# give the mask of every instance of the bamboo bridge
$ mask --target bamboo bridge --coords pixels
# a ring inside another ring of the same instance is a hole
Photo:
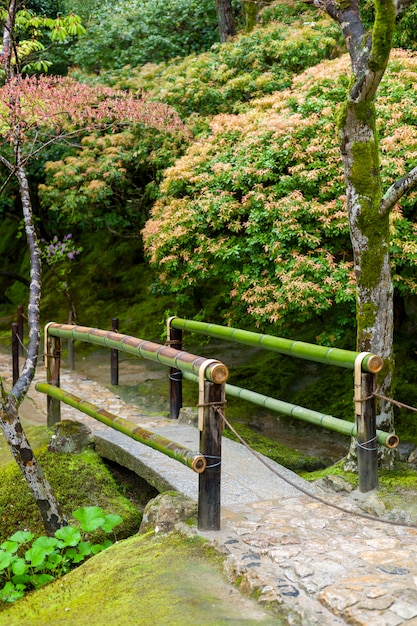
[[[203,398],[199,409],[203,414],[203,425],[211,419],[219,422],[216,408],[232,390],[226,381],[228,369],[217,361],[185,356],[175,332],[168,335],[169,346],[150,346],[117,333],[50,323],[48,327],[48,379],[45,383],[43,371],[36,372],[36,389],[31,389],[31,400],[50,418],[57,419],[57,401],[61,402],[59,419],[76,419],[86,424],[93,432],[99,453],[132,469],[161,491],[174,489],[201,503],[201,477],[208,472],[221,473],[221,502],[214,507],[215,515],[203,507],[198,532],[220,546],[227,555],[225,568],[230,578],[240,582],[242,590],[255,593],[262,603],[275,605],[295,623],[329,625],[353,623],[365,626],[414,624],[417,619],[417,529],[388,519],[372,520],[363,515],[364,504],[372,508],[376,493],[365,491],[356,493],[325,491],[325,486],[312,485],[269,459],[255,457],[241,444],[222,437],[220,454],[209,454],[201,445],[204,435],[198,424],[189,423],[189,419],[143,415],[136,406],[125,403],[107,388],[70,370],[57,369],[56,359],[60,351],[55,343],[60,334],[68,341],[89,334],[97,345],[106,345],[111,349],[124,344],[131,350],[150,351],[169,368],[170,385],[174,385],[169,414],[176,413],[182,396],[175,386],[179,382],[178,371],[198,384]],[[375,375],[362,367],[378,368],[378,362],[370,355],[361,356],[361,375]],[[213,400],[204,396],[204,390],[218,384],[221,392]],[[374,432],[380,444],[396,445],[397,439]],[[185,325],[186,321],[174,317],[171,327]],[[357,363],[357,354],[348,363],[352,370]],[[125,430],[136,431],[137,437],[126,436]],[[322,352],[317,357],[328,360],[331,356]],[[161,453],[161,447],[169,450],[171,454]],[[204,378],[199,369],[204,362]],[[347,355],[336,353],[337,360]],[[216,496],[217,485],[210,497]],[[295,345],[284,348],[296,350]]]

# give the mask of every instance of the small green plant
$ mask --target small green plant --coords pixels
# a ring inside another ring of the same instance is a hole
[[[0,584],[4,584],[0,591],[0,601],[11,603],[22,597],[26,591],[38,588],[63,575],[89,557],[98,553],[110,546],[113,542],[106,538],[103,543],[93,544],[83,537],[79,529],[74,526],[69,525],[56,530],[54,537],[40,536],[34,540],[34,534],[28,531],[18,531],[0,545]],[[114,514],[105,514],[100,506],[78,508],[73,514],[74,518],[78,520],[84,533],[90,533],[100,528],[109,533],[124,520],[119,516]]]

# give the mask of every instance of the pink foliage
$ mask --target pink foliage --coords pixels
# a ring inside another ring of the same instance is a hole
[[[69,77],[44,76],[12,79],[0,89],[0,120],[3,138],[8,138],[17,121],[22,132],[38,127],[52,129],[59,133],[63,131],[72,133],[77,129],[98,129],[121,124],[141,124],[174,133],[182,132],[186,133],[186,128],[173,108],[161,102],[152,102],[147,94],[136,94],[99,85],[90,85],[77,82]]]

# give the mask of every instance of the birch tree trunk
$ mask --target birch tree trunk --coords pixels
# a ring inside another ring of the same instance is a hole
[[[26,395],[34,376],[38,357],[40,337],[39,312],[41,289],[41,257],[33,217],[32,207],[24,161],[21,152],[21,123],[16,113],[19,102],[19,95],[17,90],[10,100],[10,115],[12,134],[11,140],[13,146],[15,163],[13,164],[0,154],[3,163],[17,177],[24,221],[26,238],[30,254],[30,281],[28,311],[29,339],[27,354],[22,373],[10,392],[6,394],[0,380],[1,392],[0,425],[12,453],[33,494],[47,533],[53,535],[56,530],[67,523],[53,494],[51,488],[38,463],[22,427],[18,413],[19,406]],[[13,48],[13,31],[16,9],[16,1],[12,0],[9,6],[8,18],[4,26],[3,43],[3,56],[6,75],[6,81],[12,79],[17,70],[17,65],[13,66],[12,62]]]

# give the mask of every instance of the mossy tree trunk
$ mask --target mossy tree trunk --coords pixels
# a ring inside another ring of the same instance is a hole
[[[375,20],[371,31],[366,31],[360,15],[358,0],[339,4],[331,0],[310,0],[318,8],[323,9],[340,24],[351,59],[351,74],[350,87],[339,120],[341,151],[344,167],[348,214],[353,252],[357,291],[357,349],[361,351],[371,351],[383,357],[386,364],[378,382],[381,395],[390,396],[394,363],[393,354],[393,289],[390,266],[390,251],[389,228],[390,212],[400,197],[416,184],[417,168],[398,181],[384,194],[382,185],[376,124],[375,100],[378,88],[388,63],[399,3],[392,0],[375,0]],[[384,430],[393,430],[393,409],[391,404],[381,400],[378,406],[377,427]]]
[[[21,123],[15,112],[19,107],[19,94],[16,92],[11,95],[10,106],[10,141],[14,154],[14,164],[0,154],[0,161],[17,177],[21,201],[26,238],[30,254],[30,279],[28,313],[29,341],[26,359],[22,373],[10,392],[6,394],[0,381],[1,400],[0,409],[0,425],[12,453],[34,497],[43,520],[46,532],[51,535],[66,523],[47,480],[38,464],[21,424],[18,413],[19,406],[25,397],[34,377],[38,356],[40,339],[39,310],[41,287],[41,257],[34,222],[28,180],[21,150]],[[15,77],[16,67],[12,62],[14,46],[13,35],[17,3],[13,0],[9,3],[8,18],[4,26],[3,43],[3,62],[7,81]]]
[[[246,32],[251,32],[256,25],[259,8],[258,2],[254,0],[243,0],[243,2],[245,13],[245,28]]]

